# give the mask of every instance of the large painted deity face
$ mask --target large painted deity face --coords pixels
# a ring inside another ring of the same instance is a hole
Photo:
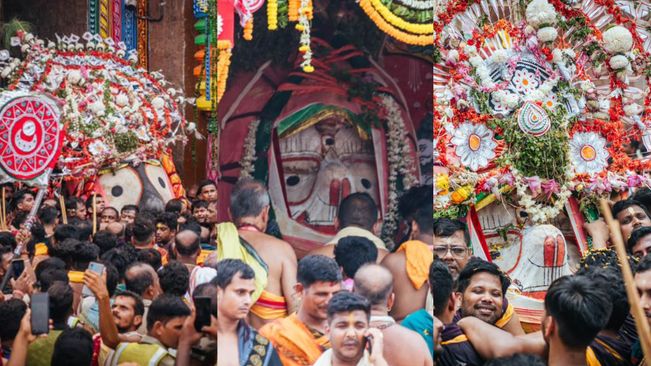
[[[138,205],[141,210],[150,210],[163,211],[166,202],[175,197],[169,177],[162,165],[158,160],[150,160],[135,167],[128,164],[114,171],[109,171],[99,175],[97,188],[105,199],[107,208],[109,206],[116,208],[119,212],[124,205],[133,204]]]
[[[334,232],[334,223],[340,202],[351,193],[364,192],[369,193],[378,204],[379,200],[378,180],[372,141],[368,139],[364,140],[359,136],[357,130],[341,116],[333,116],[295,133],[279,139],[284,189],[291,218],[320,232],[329,233]]]

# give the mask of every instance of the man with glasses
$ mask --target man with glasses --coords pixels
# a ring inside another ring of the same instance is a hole
[[[434,220],[433,251],[441,260],[445,262],[455,280],[468,261],[472,254],[468,246],[468,233],[464,224],[458,220],[453,220],[445,218]]]

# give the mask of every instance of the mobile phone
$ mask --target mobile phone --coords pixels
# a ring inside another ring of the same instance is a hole
[[[370,336],[365,336],[364,339],[365,347],[368,349],[369,355],[372,354],[373,350],[372,349],[373,340],[373,336],[369,335]]]
[[[12,275],[14,279],[18,279],[23,272],[25,268],[24,260],[22,259],[15,259],[11,261],[12,271]]]
[[[47,293],[37,293],[32,295],[31,302],[31,322],[32,334],[36,335],[49,333],[49,297]]]
[[[97,262],[90,262],[88,269],[100,275],[102,274],[105,268],[106,267],[102,264]],[[82,290],[82,296],[87,297],[95,295],[92,292],[85,284]]]
[[[211,298],[198,296],[194,298],[194,302],[196,313],[195,321],[194,325],[196,330],[200,332],[203,327],[211,325]]]

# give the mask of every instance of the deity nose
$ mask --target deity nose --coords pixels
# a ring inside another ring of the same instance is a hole
[[[348,178],[340,179],[333,179],[330,184],[330,198],[329,203],[331,206],[338,207],[340,202],[351,193],[351,186],[350,182]]]

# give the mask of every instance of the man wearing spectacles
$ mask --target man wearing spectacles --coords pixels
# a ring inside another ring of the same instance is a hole
[[[468,234],[465,226],[460,220],[453,220],[445,218],[434,220],[434,228],[433,251],[448,267],[454,279],[456,279],[463,268],[464,268],[472,254],[468,246]]]

